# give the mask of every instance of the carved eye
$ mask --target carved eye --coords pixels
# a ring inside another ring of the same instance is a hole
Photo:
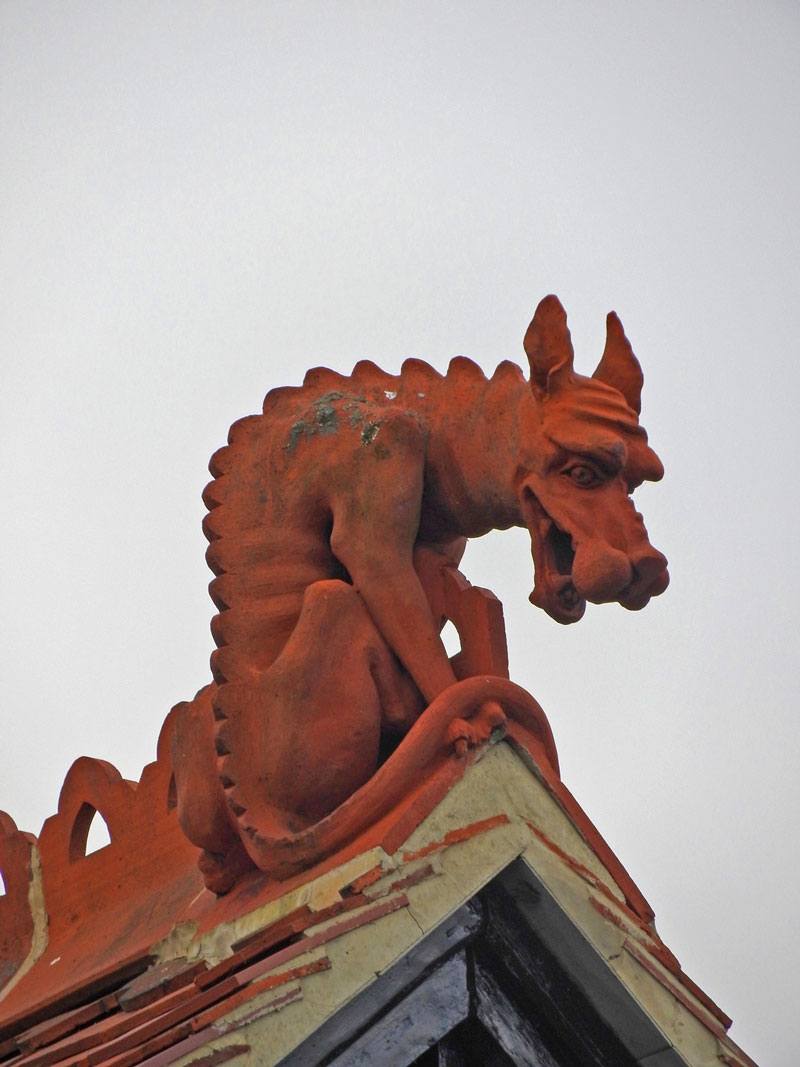
[[[602,480],[595,469],[586,464],[575,464],[566,470],[565,472],[575,484],[583,488],[589,488],[599,484]]]

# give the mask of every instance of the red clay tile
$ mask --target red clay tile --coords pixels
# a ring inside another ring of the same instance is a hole
[[[16,1040],[20,1048],[26,1052],[31,1052],[45,1045],[53,1043],[73,1032],[116,1010],[118,1006],[116,996],[112,994],[39,1023],[21,1034]]]
[[[395,897],[341,920],[310,936],[302,938],[297,942],[254,964],[237,973],[234,978],[241,985],[319,946],[337,938],[361,926],[381,918],[408,905],[408,900],[403,893]]]
[[[170,1050],[191,1035],[190,1021],[185,1020],[148,1038],[139,1045],[135,1043],[123,1051],[118,1048],[111,1052],[106,1048],[95,1050],[95,1059],[87,1058],[80,1067],[108,1067],[112,1063],[118,1066],[122,1063],[129,1065],[151,1062],[150,1058],[166,1050]]]
[[[192,1022],[193,1029],[198,1030],[211,1025],[249,1000],[270,990],[308,975],[330,969],[331,963],[327,956],[320,959],[259,981],[253,981],[232,995],[195,1017]]]
[[[641,966],[665,988],[703,1025],[718,1038],[725,1038],[727,1032],[714,1017],[697,1006],[691,998],[677,985],[667,978],[648,957],[646,953],[633,942],[626,940],[623,947]]]
[[[184,959],[169,961],[151,968],[127,984],[117,995],[120,1008],[126,1012],[132,1012],[188,984],[207,970],[207,964],[204,960],[190,962]]]
[[[295,986],[271,999],[266,1003],[260,1006],[252,1012],[238,1019],[227,1022],[220,1020],[214,1028],[223,1033],[231,1032],[244,1027],[263,1016],[280,1010],[287,1005],[303,998],[303,989],[299,986]]]
[[[104,1042],[102,1046],[92,1048],[87,1057],[87,1064],[98,1064],[135,1048],[157,1051],[164,1047],[164,1035],[174,1030],[184,1036],[191,1032],[191,1019],[200,1011],[237,990],[236,982],[229,980],[220,984],[213,989],[192,995],[192,987],[187,987],[165,997],[163,1003],[175,1004],[174,998],[181,997],[181,1003],[153,1017],[150,1009],[163,1002],[158,1002],[136,1014],[123,1017],[128,1025],[123,1032]],[[148,1019],[137,1025],[138,1020],[148,1012]],[[158,1044],[158,1049],[153,1048],[154,1044]]]
[[[44,1067],[61,1059],[76,1055],[99,1045],[104,1045],[120,1036],[139,1028],[150,1020],[161,1017],[179,1004],[192,1000],[193,987],[184,987],[132,1013],[125,1013],[118,1011],[39,1051],[23,1057],[19,1062],[27,1067]]]
[[[208,988],[221,978],[241,970],[251,960],[255,959],[271,948],[278,952],[301,944],[305,946],[302,936],[304,930],[343,913],[362,907],[370,903],[370,899],[362,896],[353,896],[313,913],[306,905],[297,909],[267,928],[237,942],[233,947],[244,946],[197,978],[196,983],[199,988]],[[284,941],[288,941],[287,945],[280,945]]]
[[[0,1021],[0,1039],[17,1032],[24,1026],[28,1028],[52,1016],[54,1012],[64,1013],[108,992],[141,973],[153,962],[153,955],[149,952],[139,952],[119,960],[99,970],[88,980],[77,980],[62,987],[59,991],[30,1006],[15,1012]]]
[[[406,863],[426,856],[468,839],[476,835],[487,831],[501,825],[509,824],[510,820],[504,812],[488,818],[448,832],[440,841],[430,843],[416,851],[403,853],[403,859]]]
[[[350,896],[362,893],[364,889],[380,879],[387,873],[379,863],[362,874],[347,885],[343,887],[341,891],[343,896]]]
[[[141,1046],[116,1055],[109,1059],[101,1061],[102,1067],[131,1067],[144,1063],[155,1064],[163,1057],[167,1057],[166,1062],[173,1062],[186,1052],[190,1052],[205,1043],[196,1041],[196,1035],[188,1034],[188,1022],[167,1031]],[[184,1051],[175,1051],[185,1047]]]
[[[404,890],[420,883],[430,877],[435,876],[436,872],[432,864],[425,864],[409,874],[402,876],[403,866],[399,871],[400,877],[378,890],[368,893],[367,900],[378,900],[390,894]]]

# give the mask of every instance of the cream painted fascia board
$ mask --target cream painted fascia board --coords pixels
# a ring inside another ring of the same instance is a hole
[[[623,997],[629,997],[663,1038],[664,1054],[673,1049],[672,1062],[698,1067],[720,1067],[719,1053],[732,1051],[726,1038],[722,1042],[695,1016],[709,1013],[682,988],[679,992],[691,1001],[695,1015],[625,949],[625,941],[641,936],[625,913],[622,891],[552,795],[508,745],[499,743],[468,771],[391,858],[374,849],[231,925],[237,928],[222,940],[230,943],[286,914],[301,901],[333,902],[354,876],[380,864],[389,873],[404,865],[404,856],[440,844],[448,833],[502,814],[508,822],[433,852],[434,874],[406,890],[408,906],[349,932],[325,945],[332,968],[303,978],[301,998],[255,1020],[212,1047],[246,1041],[254,1050],[252,1064],[278,1063],[334,1015],[367,991],[376,978],[389,972],[428,935],[519,858],[532,878],[537,880],[603,966]],[[609,920],[591,902],[597,890],[532,832],[531,824],[609,888],[612,898],[604,901],[619,922]],[[225,1020],[252,1015],[260,1001],[256,999]],[[194,1052],[177,1063],[186,1065],[201,1054]]]

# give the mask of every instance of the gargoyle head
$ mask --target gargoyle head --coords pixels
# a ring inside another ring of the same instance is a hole
[[[606,344],[600,363],[590,379],[573,371],[573,350],[564,310],[557,298],[549,295],[539,304],[524,340],[538,416],[536,456],[530,469],[521,470],[517,487],[522,514],[531,536],[535,570],[535,585],[530,600],[562,624],[580,620],[587,603],[618,602],[630,610],[638,610],[667,588],[669,579],[666,558],[651,546],[641,515],[635,510],[630,494],[645,480],[660,480],[664,471],[660,460],[647,443],[647,435],[638,422],[643,374],[615,312],[608,315]]]

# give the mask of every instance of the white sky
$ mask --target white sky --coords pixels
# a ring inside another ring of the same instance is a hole
[[[164,714],[207,682],[211,614],[200,524],[207,462],[235,418],[259,410],[264,393],[318,363],[346,371],[362,356],[393,370],[410,354],[443,368],[454,353],[470,354],[489,371],[503,358],[522,359],[521,339],[537,300],[554,290],[568,309],[579,369],[590,373],[601,353],[606,310],[618,310],[645,369],[644,419],[668,477],[638,494],[654,542],[670,559],[673,585],[641,614],[592,606],[579,626],[562,629],[526,602],[532,584],[528,537],[519,530],[471,545],[463,569],[505,601],[514,678],[541,700],[554,729],[566,781],[655,907],[662,935],[688,971],[735,1019],[733,1037],[766,1066],[796,1065],[798,822],[797,612],[798,444],[800,7],[794,2],[472,3],[14,2],[0,5],[2,360],[0,445],[3,476],[2,669],[4,742],[0,762],[0,805],[34,833],[54,810],[66,768],[81,753],[108,758],[132,779],[151,758]]]

